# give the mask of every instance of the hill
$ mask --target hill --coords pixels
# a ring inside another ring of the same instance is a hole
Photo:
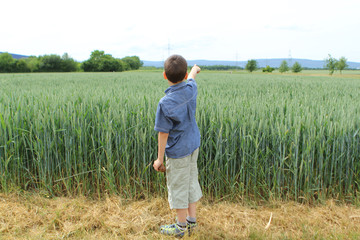
[[[254,59],[258,62],[258,67],[262,68],[268,66],[278,68],[283,60],[286,60],[291,67],[293,63],[298,62],[305,68],[324,68],[325,64],[324,60],[297,59],[285,59],[281,58],[279,59],[273,58],[275,59]],[[196,64],[205,66],[222,65],[237,66],[245,68],[247,61],[231,61],[209,60],[189,60],[188,63],[190,66]],[[163,61],[148,61],[144,60],[144,66],[148,66],[161,67],[163,66]],[[350,68],[356,69],[360,69],[360,62],[347,62]]]
[[[11,54],[14,59],[28,58],[29,56],[22,55],[9,53],[10,54]],[[0,52],[0,54],[4,53],[5,52]]]

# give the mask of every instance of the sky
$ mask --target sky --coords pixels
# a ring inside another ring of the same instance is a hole
[[[105,0],[99,1],[85,0],[64,0],[60,1],[38,0],[22,0],[12,1],[2,0],[0,4],[0,52],[6,52],[25,55],[68,54],[77,61],[87,60],[93,50],[102,50],[117,58],[136,55],[142,60],[155,61],[162,61],[172,54],[180,54],[189,60],[213,60],[244,61],[249,59],[272,58],[297,58],[323,60],[330,54],[336,58],[345,57],[350,61],[360,62],[360,0],[304,0],[300,1],[288,0],[247,0],[223,0],[219,1],[203,0],[182,0],[178,1],[168,0]]]

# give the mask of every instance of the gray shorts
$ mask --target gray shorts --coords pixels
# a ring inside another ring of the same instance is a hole
[[[166,158],[166,174],[168,193],[168,198],[169,204],[171,209],[186,209],[190,203],[197,202],[202,196],[202,192],[199,184],[198,177],[197,160],[199,151],[199,147],[191,154],[183,158],[176,159],[172,158]]]

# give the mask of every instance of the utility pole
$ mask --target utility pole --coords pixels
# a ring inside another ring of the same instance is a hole
[[[238,53],[236,50],[236,61],[235,68],[237,71],[238,65]]]
[[[289,51],[288,59],[289,63],[289,67],[293,66],[292,65],[292,61],[291,48]]]

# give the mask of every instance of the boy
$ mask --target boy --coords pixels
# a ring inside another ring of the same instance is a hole
[[[187,62],[181,55],[172,55],[164,62],[164,78],[168,80],[170,87],[165,91],[166,95],[160,100],[157,109],[154,129],[158,132],[158,158],[154,162],[153,166],[156,171],[159,171],[159,167],[163,164],[164,152],[166,153],[166,173],[168,193],[168,200],[171,209],[176,209],[177,215],[177,222],[174,224],[161,226],[160,231],[162,234],[183,237],[187,229],[190,235],[196,224],[196,203],[202,196],[201,189],[198,180],[197,160],[200,143],[200,133],[195,118],[197,91],[197,85],[194,79],[201,69],[195,64],[188,75],[187,72]]]

